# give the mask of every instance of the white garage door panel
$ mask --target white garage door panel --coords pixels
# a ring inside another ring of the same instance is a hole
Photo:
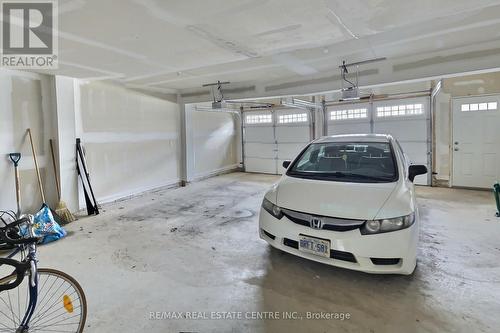
[[[370,124],[369,122],[357,123],[347,122],[345,123],[337,123],[333,124],[329,123],[328,130],[328,135],[354,134],[370,133]]]
[[[283,144],[279,144],[278,147],[278,174],[283,174],[285,170],[282,166],[284,160],[294,160],[307,144],[308,143],[293,144],[287,143],[289,144],[285,143]]]
[[[276,140],[279,142],[302,143],[306,143],[310,141],[310,129],[308,125],[304,126],[276,126]]]
[[[247,143],[245,146],[245,156],[247,157],[251,157],[266,158],[271,159],[275,158],[276,154],[276,145],[274,144],[256,143]]]
[[[357,134],[370,133],[370,103],[352,103],[350,104],[336,105],[328,108],[326,118],[328,123],[327,134],[330,135]],[[353,119],[348,118],[355,116],[351,112],[357,113],[361,110],[366,110],[361,118]],[[332,119],[332,113],[335,113],[335,117],[339,118],[341,119]]]
[[[379,121],[374,122],[374,133],[390,134],[396,138],[401,142],[406,141],[418,141],[423,143],[427,143],[427,124],[425,118],[419,118],[417,119],[406,119],[395,121]]]
[[[269,126],[270,127],[256,126],[248,126],[245,130],[245,141],[248,142],[266,142],[270,143],[274,142],[274,136],[273,127]]]
[[[412,98],[374,102],[372,107],[373,117],[373,133],[390,134],[399,142],[407,156],[413,164],[422,164],[427,166],[429,173],[431,169],[429,154],[428,125],[429,111],[429,97],[421,97],[417,98]],[[406,113],[396,115],[390,114],[383,116],[379,116],[378,111],[380,107],[387,108],[397,108],[397,112]],[[429,174],[417,176],[414,182],[420,185],[429,185]],[[414,105],[419,105],[422,112],[419,114],[414,111]],[[407,111],[407,106],[411,106],[412,111]]]
[[[396,138],[411,161],[416,164],[425,164],[431,171],[429,160],[428,120],[429,116],[429,97],[413,98],[393,100],[376,101],[372,103],[357,103],[341,105],[336,105],[328,108],[327,114],[329,135],[368,133],[390,134]],[[428,175],[421,175],[416,178],[415,184],[429,184]],[[390,113],[383,112],[379,117],[377,110],[380,106],[385,109],[390,108]],[[397,113],[393,114],[393,108],[397,108]],[[416,109],[422,110],[422,113],[415,112]],[[373,122],[373,128],[370,123],[371,118]],[[415,107],[417,103],[421,108]]]
[[[281,174],[286,171],[282,166],[283,160],[291,160],[295,159],[305,145],[306,146],[311,140],[310,115],[308,111],[294,110],[279,110],[276,115],[276,140],[278,148],[277,153],[277,173]],[[280,121],[280,116],[286,116],[289,118],[287,123]],[[293,118],[302,120],[307,119],[307,121],[290,121],[290,118]]]
[[[289,160],[291,160],[295,158],[306,145],[308,143],[288,144],[285,143],[281,144],[282,143],[278,144],[278,159]]]
[[[273,157],[273,159],[269,159],[253,158],[249,157],[245,158],[245,168],[247,172],[267,173],[272,174],[276,174],[276,161]]]
[[[422,164],[427,165],[428,154],[427,153],[427,148],[422,146],[423,145],[419,142],[409,142],[399,141],[400,144],[404,152],[405,152],[412,163],[413,164]]]
[[[293,109],[288,109],[284,110],[277,110],[273,112],[258,112],[245,113],[244,151],[244,155],[245,170],[249,172],[256,172],[277,174],[281,174],[284,170],[281,165],[284,160],[290,160],[294,159],[304,146],[310,142],[310,115],[308,111]],[[265,114],[272,115],[272,123],[267,123],[249,124],[246,120],[251,118],[247,118],[247,115],[252,115],[254,120],[256,116],[262,118]]]

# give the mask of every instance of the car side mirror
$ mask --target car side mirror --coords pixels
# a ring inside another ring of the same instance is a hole
[[[413,182],[415,177],[422,174],[426,174],[428,171],[426,166],[424,165],[410,165],[408,171],[408,177],[411,182]]]
[[[284,160],[282,164],[283,168],[287,169],[291,163],[291,161],[289,160]]]

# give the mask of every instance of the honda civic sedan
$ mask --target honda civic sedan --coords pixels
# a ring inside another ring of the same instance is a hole
[[[292,161],[283,162],[286,173],[265,195],[260,213],[259,222],[260,237],[276,248],[301,257],[335,266],[371,273],[411,274],[416,266],[416,250],[419,234],[419,218],[413,181],[417,175],[428,173],[425,165],[412,165],[396,140],[391,135],[373,134],[357,134],[325,137],[312,142]]]

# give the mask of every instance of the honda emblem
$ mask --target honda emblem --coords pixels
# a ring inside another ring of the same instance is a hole
[[[323,221],[319,218],[315,217],[314,216],[311,220],[310,224],[311,228],[318,229],[322,229],[323,225]]]

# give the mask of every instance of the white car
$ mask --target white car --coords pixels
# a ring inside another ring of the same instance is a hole
[[[331,265],[371,273],[392,273],[410,275],[416,267],[416,250],[419,234],[419,218],[413,182],[415,176],[428,173],[425,165],[411,165],[397,141],[391,135],[373,134],[358,134],[325,137],[312,142],[292,161],[282,162],[287,173],[265,194],[259,218],[260,237],[276,248],[301,257]]]

